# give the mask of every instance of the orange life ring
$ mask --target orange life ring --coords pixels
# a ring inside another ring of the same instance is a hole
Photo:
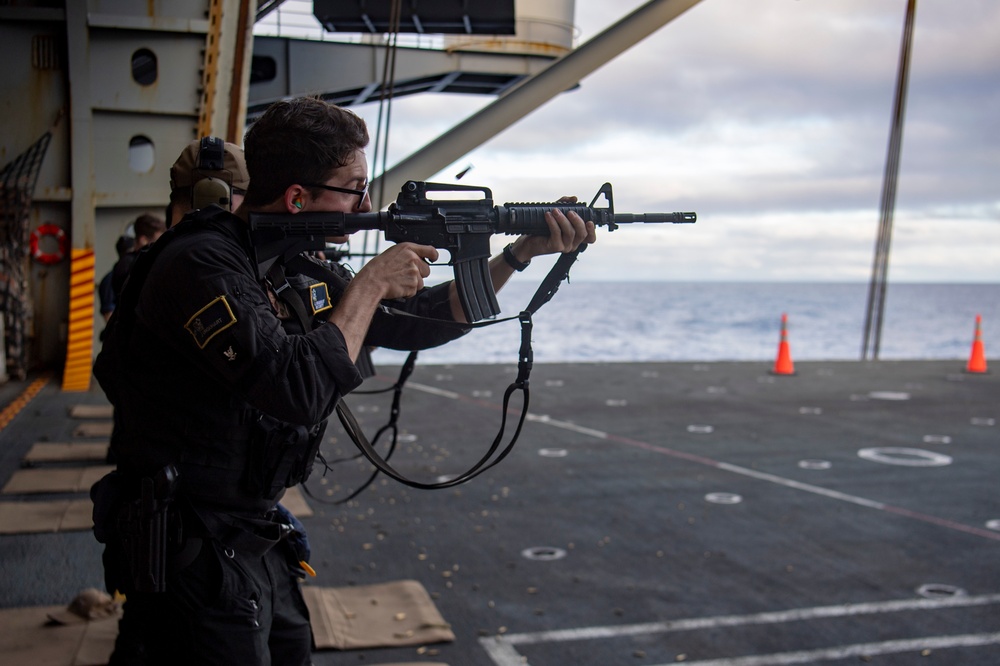
[[[59,263],[65,256],[67,248],[67,239],[65,231],[56,225],[51,223],[41,225],[30,233],[30,252],[33,259],[40,263],[48,265]],[[41,251],[40,242],[42,237],[52,237],[56,242],[56,250],[49,252]]]

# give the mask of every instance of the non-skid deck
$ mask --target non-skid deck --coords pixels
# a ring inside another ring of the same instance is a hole
[[[866,659],[879,664],[1000,664],[1000,383],[994,374],[968,375],[958,362],[797,362],[795,376],[773,376],[763,363],[556,364],[535,366],[530,387],[530,416],[510,457],[468,484],[441,491],[414,490],[384,478],[347,505],[330,505],[364,480],[368,469],[353,461],[315,472],[304,496],[314,514],[306,519],[318,577],[307,584],[335,587],[413,579],[422,583],[457,637],[453,643],[349,652],[317,651],[314,664],[441,662],[454,666],[663,664],[721,665],[843,663]],[[507,366],[418,366],[403,396],[395,465],[421,482],[459,474],[485,452],[500,425],[502,392],[515,376]],[[99,546],[87,532],[0,536],[0,598],[4,607],[57,604],[102,581]],[[72,404],[104,404],[101,393],[66,394],[48,385],[0,433],[0,482],[7,483],[35,442],[71,442],[80,420],[68,417]],[[370,435],[389,417],[389,395],[354,395],[348,402]],[[355,451],[334,421],[324,453],[328,461],[353,455]],[[394,369],[383,367],[365,389],[389,386]],[[53,499],[16,494],[1,501]]]

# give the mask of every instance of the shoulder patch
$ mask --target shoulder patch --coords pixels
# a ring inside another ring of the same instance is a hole
[[[311,306],[313,315],[332,308],[328,290],[326,283],[322,282],[310,285],[309,290]]]
[[[216,335],[238,322],[223,294],[213,300],[193,315],[184,326],[190,332],[199,348],[203,349]]]

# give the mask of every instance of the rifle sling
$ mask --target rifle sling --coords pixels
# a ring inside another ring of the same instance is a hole
[[[396,447],[395,423],[399,413],[398,406],[399,394],[416,361],[417,352],[411,352],[396,384],[392,415],[389,423],[378,432],[374,441],[390,426],[394,429],[393,443],[386,456],[382,457],[367,438],[346,403],[341,398],[336,407],[338,416],[348,435],[376,470],[366,483],[352,493],[343,503],[356,496],[373,481],[379,471],[407,486],[422,489],[445,489],[465,483],[500,462],[510,453],[521,432],[529,406],[529,378],[533,363],[533,353],[531,343],[532,315],[553,297],[563,280],[568,280],[570,268],[587,246],[582,243],[575,251],[562,254],[545,277],[526,308],[518,316],[484,322],[470,323],[447,322],[423,317],[391,308],[384,308],[391,315],[411,317],[440,324],[476,328],[518,319],[521,324],[521,340],[518,363],[518,377],[506,389],[503,400],[501,425],[495,438],[485,455],[468,470],[450,479],[433,483],[425,483],[410,479],[394,469],[387,461]],[[506,429],[509,402],[515,390],[523,394],[521,412],[514,432],[509,443],[497,454]]]
[[[301,297],[288,283],[283,265],[279,262],[275,262],[268,271],[266,278],[267,282],[277,297],[290,307],[299,321],[303,332],[311,331],[311,317],[306,311]]]

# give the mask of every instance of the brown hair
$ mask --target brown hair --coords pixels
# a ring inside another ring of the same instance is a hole
[[[352,112],[320,99],[312,97],[301,97],[274,103],[265,112],[247,131],[244,138],[244,149],[250,181],[245,201],[249,206],[260,206],[276,201],[292,184],[323,183],[334,170],[349,164],[355,151],[364,148],[370,140],[365,121]]]
[[[164,220],[150,214],[141,214],[133,223],[133,227],[136,238],[144,237],[151,240],[166,229]]]

